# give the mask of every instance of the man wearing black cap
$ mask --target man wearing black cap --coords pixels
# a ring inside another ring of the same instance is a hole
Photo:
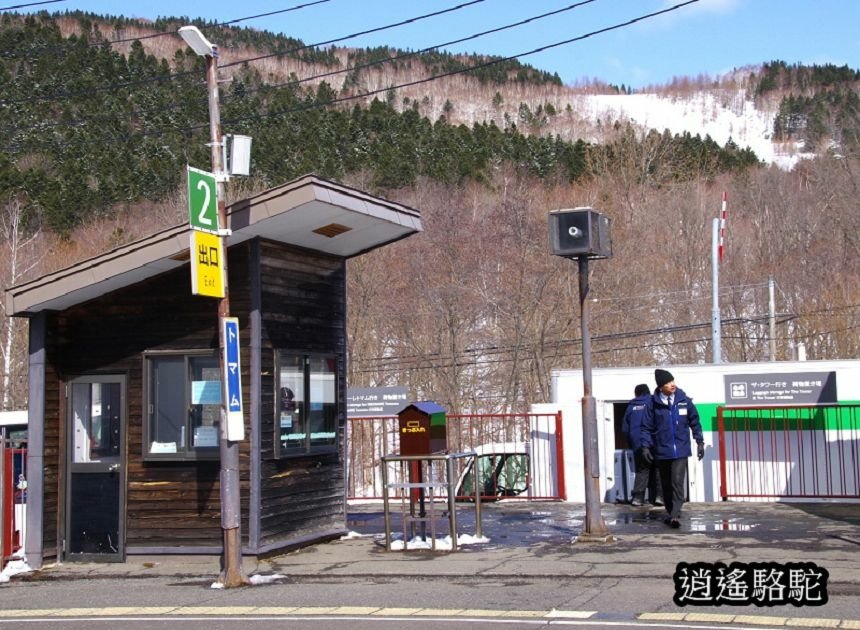
[[[676,387],[672,374],[666,370],[655,369],[655,378],[657,387],[647,403],[642,421],[642,455],[644,459],[656,461],[663,489],[663,497],[668,515],[665,522],[672,528],[680,527],[680,513],[686,493],[686,476],[687,460],[692,454],[690,432],[697,443],[697,456],[700,461],[704,455],[704,439],[698,413],[692,401],[681,389]]]

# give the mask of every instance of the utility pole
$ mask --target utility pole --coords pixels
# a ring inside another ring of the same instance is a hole
[[[221,374],[225,374],[224,350],[226,346],[224,319],[230,317],[229,289],[227,259],[227,227],[224,182],[226,177],[222,159],[222,141],[217,73],[217,47],[209,42],[196,27],[186,26],[179,29],[180,35],[195,52],[205,58],[209,109],[211,162],[216,181],[216,195],[219,233],[224,239],[223,245],[224,259],[222,264],[224,277],[224,296],[218,301],[219,359]],[[220,478],[221,524],[223,532],[223,566],[220,581],[227,588],[245,585],[249,582],[243,571],[241,559],[241,538],[240,534],[241,514],[239,463],[239,441],[228,440],[228,388],[222,383],[222,396],[219,444],[220,452]]]

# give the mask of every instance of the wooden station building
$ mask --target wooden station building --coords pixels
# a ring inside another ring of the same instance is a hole
[[[220,554],[223,549],[219,478],[220,380],[217,299],[191,295],[189,225],[183,224],[7,290],[7,314],[29,318],[29,433],[26,559],[34,569],[50,561],[96,560],[121,561],[133,554]],[[246,440],[240,443],[242,554],[256,557],[335,536],[345,532],[346,260],[422,230],[418,211],[309,175],[228,206],[228,280],[231,316],[238,317]]]

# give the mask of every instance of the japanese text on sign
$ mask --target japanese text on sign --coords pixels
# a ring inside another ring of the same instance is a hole
[[[192,295],[223,298],[225,294],[225,287],[223,261],[223,245],[221,237],[197,230],[192,230],[190,247],[191,253]]]
[[[227,439],[233,441],[244,440],[244,420],[242,400],[241,372],[239,342],[239,323],[236,317],[225,317],[220,320],[223,327],[224,346],[223,353],[223,377],[226,395],[225,400],[227,416]]]
[[[405,426],[401,427],[401,433],[427,433],[427,428],[421,425],[419,421],[411,420],[407,421]]]
[[[201,244],[198,244],[197,254],[198,260],[198,264],[203,265],[217,267],[219,266],[219,253],[218,248]]]
[[[836,372],[800,372],[792,373],[724,374],[726,405],[778,405],[801,404],[825,404],[837,402],[836,379]]]
[[[408,390],[403,387],[383,387],[365,388],[349,387],[347,394],[347,417],[377,417],[397,414],[405,405],[408,397]]]

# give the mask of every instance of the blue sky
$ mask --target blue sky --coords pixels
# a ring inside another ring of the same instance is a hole
[[[853,0],[701,0],[665,15],[520,58],[523,62],[559,75],[566,84],[589,78],[637,88],[667,82],[676,76],[719,75],[734,68],[776,59],[789,62],[846,64],[860,69],[860,3]],[[313,6],[238,23],[243,26],[287,34],[309,43],[322,42],[463,4],[471,0],[328,0]],[[676,5],[684,0],[592,0],[576,8],[545,19],[459,44],[450,50],[512,56],[576,37]],[[339,44],[360,47],[384,45],[418,50],[571,6],[576,0],[483,0],[447,14],[345,41]],[[172,16],[202,17],[221,22],[312,3],[317,0],[246,0],[242,2],[170,0],[148,0],[136,3],[113,0],[65,0],[30,8],[52,11],[73,10],[145,18]],[[0,0],[3,7],[37,0]]]

